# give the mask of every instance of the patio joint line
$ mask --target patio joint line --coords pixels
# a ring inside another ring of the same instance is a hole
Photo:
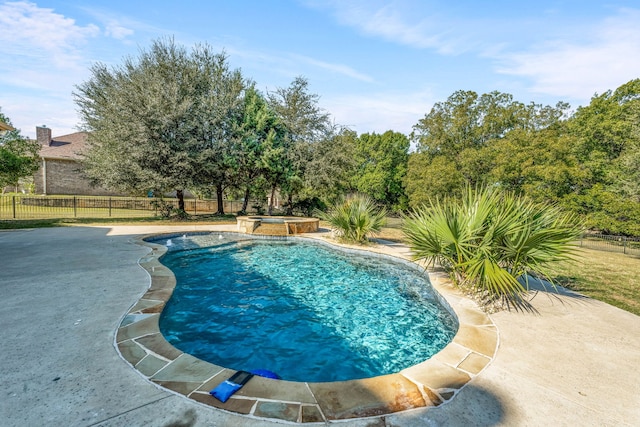
[[[99,425],[111,420],[117,419],[123,415],[127,414],[145,407],[156,403],[166,399],[172,397],[172,395],[169,395],[162,397],[153,401],[148,402],[144,404],[128,410],[115,415],[104,419],[91,424],[87,425],[87,427],[91,427]]]

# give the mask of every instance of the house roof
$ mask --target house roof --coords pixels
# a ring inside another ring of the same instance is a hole
[[[43,158],[52,159],[80,160],[81,156],[80,154],[85,150],[88,133],[84,132],[77,132],[71,134],[55,137],[52,140],[48,146],[43,146],[38,154]]]
[[[1,121],[0,122],[0,131],[11,131],[15,129],[11,126]]]

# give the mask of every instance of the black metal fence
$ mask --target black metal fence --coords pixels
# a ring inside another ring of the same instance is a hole
[[[21,195],[2,195],[0,199],[0,220],[21,219],[85,218],[139,218],[159,216],[166,207],[178,208],[178,199],[167,199],[136,197],[104,197],[82,196],[43,196]],[[185,199],[185,211],[191,215],[212,214],[218,211],[217,200]],[[242,201],[224,200],[224,213],[235,213],[242,208]],[[248,205],[248,210],[256,210],[256,203],[251,201]]]
[[[598,234],[584,234],[580,241],[580,246],[586,248],[604,251],[617,252],[629,255],[640,256],[640,238],[636,237],[617,236]]]
[[[178,200],[170,198],[126,197],[61,196],[7,195],[0,195],[0,220],[23,219],[84,218],[139,218],[160,216],[166,206],[178,208]],[[599,234],[584,234],[580,241],[580,246],[597,250],[616,252],[640,257],[640,238],[636,237],[615,236]],[[202,215],[215,213],[218,209],[217,200],[185,199],[185,211],[191,215]],[[230,200],[224,200],[224,213],[237,213],[242,207],[242,201]],[[247,204],[249,213],[260,213],[267,208],[264,203],[251,201]]]

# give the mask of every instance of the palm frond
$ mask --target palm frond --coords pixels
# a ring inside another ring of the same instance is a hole
[[[448,198],[433,200],[405,218],[403,229],[415,260],[423,260],[430,264],[438,263],[449,271],[456,284],[469,287],[517,305],[522,301],[523,294],[528,288],[527,273],[548,279],[547,267],[558,262],[572,259],[575,255],[575,242],[583,229],[575,217],[565,214],[555,206],[536,204],[525,198],[486,187],[478,188],[468,187],[460,200]],[[525,286],[518,280],[524,276]]]
[[[329,223],[336,234],[344,240],[350,242],[363,243],[373,234],[378,233],[386,223],[386,210],[378,208],[370,197],[361,195],[357,195],[344,199],[340,200],[332,206],[326,212],[316,211],[317,216]]]

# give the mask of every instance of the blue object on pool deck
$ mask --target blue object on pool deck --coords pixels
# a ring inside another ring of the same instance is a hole
[[[238,390],[252,378],[254,374],[249,372],[243,371],[238,371],[232,376],[228,379],[224,381],[211,391],[210,392],[211,395],[219,400],[224,403]]]
[[[280,377],[275,373],[271,371],[263,369],[256,369],[249,372],[255,375],[267,378],[274,379],[280,379]]]

